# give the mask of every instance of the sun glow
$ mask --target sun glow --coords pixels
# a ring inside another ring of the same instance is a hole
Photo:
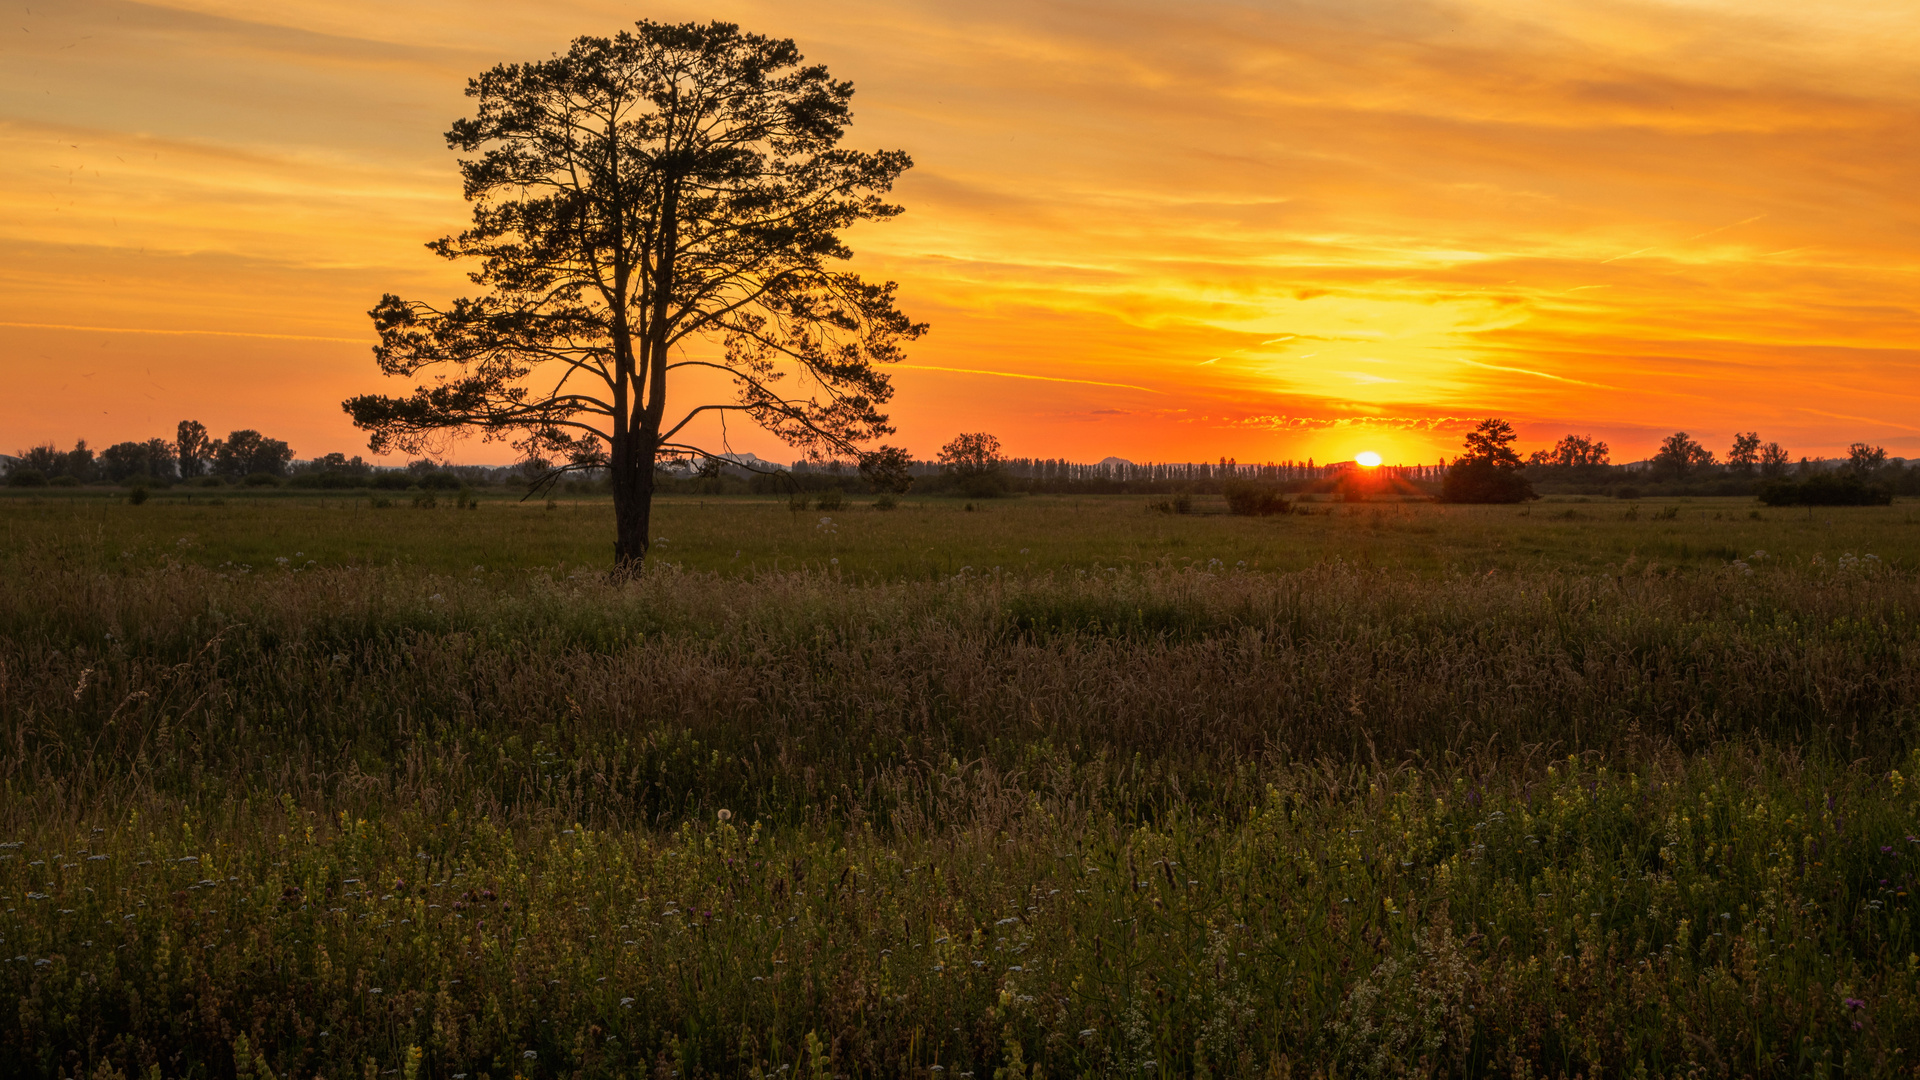
[[[1356,455],[1355,459],[1358,464],[1367,468],[1374,468],[1382,465],[1382,458],[1379,453],[1372,451],[1363,451]]]

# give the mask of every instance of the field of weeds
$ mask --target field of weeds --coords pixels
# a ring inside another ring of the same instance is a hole
[[[554,551],[606,530],[593,507],[375,510],[295,500],[193,506],[9,501],[0,577],[0,977],[18,1008],[0,1027],[5,1073],[40,1077],[334,1077],[920,1076],[1865,1075],[1911,1072],[1920,1042],[1920,954],[1910,916],[1920,829],[1915,729],[1920,716],[1920,596],[1909,507],[1750,518],[1747,505],[1687,505],[1670,517],[1576,504],[1468,515],[1421,506],[1254,521],[1150,515],[1135,500],[1079,501],[1076,520],[1041,500],[842,513],[837,537],[771,503],[670,504],[659,515],[672,557],[624,584]],[[934,536],[969,560],[949,571],[914,548]],[[793,544],[789,561],[731,559],[746,544]],[[1021,542],[1029,562],[984,558]]]

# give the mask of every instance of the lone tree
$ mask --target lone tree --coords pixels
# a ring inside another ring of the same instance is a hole
[[[854,88],[803,59],[794,42],[751,35],[728,23],[665,25],[644,21],[613,38],[583,37],[549,61],[498,66],[468,83],[478,111],[448,132],[449,146],[473,156],[459,162],[474,218],[467,231],[428,245],[444,258],[474,260],[473,281],[487,291],[440,307],[387,294],[370,313],[381,339],[374,355],[388,376],[435,375],[407,397],[357,396],[343,404],[376,451],[423,452],[442,432],[474,428],[550,465],[546,480],[576,469],[607,469],[614,494],[617,568],[636,569],[646,555],[656,462],[663,457],[714,457],[719,450],[694,443],[688,425],[704,414],[740,413],[814,457],[849,455],[893,430],[880,410],[893,392],[881,365],[901,359],[901,345],[926,331],[895,308],[895,283],[873,284],[837,265],[852,257],[839,233],[860,221],[891,218],[902,211],[882,198],[912,161],[901,151],[870,153],[841,148]],[[684,376],[705,372],[697,392]]]
[[[1734,470],[1744,475],[1753,473],[1761,459],[1762,444],[1757,432],[1737,433],[1727,458],[1727,464]]]
[[[940,449],[938,460],[944,472],[954,479],[963,494],[975,497],[990,497],[1003,493],[1006,487],[999,440],[990,433],[961,433]]]
[[[1506,420],[1488,418],[1465,436],[1463,454],[1452,463],[1442,480],[1442,498],[1449,503],[1515,503],[1537,498],[1530,482],[1521,470],[1522,461],[1511,445],[1518,437]]]
[[[1683,479],[1696,472],[1715,464],[1715,455],[1682,430],[1666,437],[1651,461],[1650,469],[1657,478]]]

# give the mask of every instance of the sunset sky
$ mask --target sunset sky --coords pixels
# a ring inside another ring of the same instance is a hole
[[[169,435],[182,417],[286,438],[301,456],[365,449],[337,402],[378,389],[367,310],[383,291],[441,300],[465,287],[463,271],[422,248],[467,219],[444,130],[467,111],[466,78],[498,62],[544,58],[580,34],[611,34],[635,20],[731,19],[756,32],[787,37],[858,88],[853,146],[906,149],[917,163],[895,192],[908,214],[849,234],[862,272],[899,281],[903,308],[934,326],[895,375],[897,441],[925,458],[959,430],[992,430],[1013,455],[1170,460],[1345,459],[1370,448],[1397,462],[1453,453],[1463,424],[1491,414],[1513,418],[1528,449],[1573,431],[1609,440],[1616,462],[1645,457],[1663,434],[1683,428],[1723,456],[1736,431],[1755,430],[1799,455],[1834,455],[1858,439],[1920,458],[1920,18],[1912,1],[1317,0],[1244,4],[945,0],[663,3],[472,0],[6,0],[0,48],[0,450]],[[781,461],[795,456],[770,436],[733,428],[731,446]],[[505,463],[511,452],[473,442],[452,447],[454,459]]]

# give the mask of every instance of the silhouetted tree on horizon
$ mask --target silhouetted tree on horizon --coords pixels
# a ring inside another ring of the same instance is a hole
[[[1606,442],[1593,439],[1589,436],[1568,434],[1557,442],[1551,450],[1534,451],[1527,464],[1541,466],[1571,468],[1587,468],[1607,465],[1610,461],[1610,450]]]
[[[213,460],[213,472],[230,479],[237,479],[256,474],[283,476],[295,453],[285,442],[267,437],[252,428],[233,431],[225,440],[216,440],[209,445]]]
[[[474,156],[459,163],[474,216],[467,231],[429,245],[444,258],[474,260],[481,295],[439,307],[387,294],[370,313],[381,340],[374,353],[387,376],[445,372],[407,397],[358,396],[343,403],[374,449],[422,453],[438,434],[468,428],[509,442],[528,458],[560,461],[549,478],[572,468],[608,469],[615,503],[617,567],[632,569],[646,557],[656,463],[665,455],[716,457],[723,448],[694,444],[687,427],[703,414],[742,414],[815,458],[852,453],[893,431],[881,409],[893,391],[880,366],[901,359],[901,345],[926,331],[895,308],[893,283],[873,284],[836,265],[852,257],[840,234],[858,222],[889,219],[902,211],[881,198],[912,162],[903,151],[869,153],[841,148],[854,88],[804,60],[793,42],[749,34],[728,23],[665,25],[645,21],[612,38],[582,37],[550,61],[497,66],[469,83],[477,115],[454,123],[448,145]],[[682,381],[671,372],[716,374],[732,389],[732,401],[696,398],[667,410]],[[702,339],[722,345],[720,356],[689,355],[684,347]]]
[[[1727,464],[1736,471],[1745,474],[1751,474],[1760,461],[1761,442],[1757,432],[1737,433],[1733,444],[1728,453]]]
[[[193,420],[182,420],[177,424],[175,446],[179,473],[182,480],[188,480],[204,475],[210,467],[212,458],[211,443],[207,430],[200,422]]]
[[[1693,439],[1683,430],[1667,437],[1651,460],[1651,470],[1656,477],[1670,479],[1682,479],[1699,469],[1713,465],[1715,460],[1712,452]]]
[[[1000,442],[996,436],[985,432],[959,434],[939,450],[938,459],[944,473],[953,478],[963,493],[978,497],[989,497],[1003,493],[1006,487]]]
[[[1776,441],[1770,441],[1759,449],[1759,467],[1763,476],[1773,478],[1784,476],[1791,465],[1791,454]]]
[[[1442,497],[1445,501],[1463,503],[1512,503],[1536,498],[1531,483],[1521,470],[1522,461],[1511,445],[1518,438],[1510,423],[1503,419],[1488,418],[1464,437],[1464,453],[1450,465],[1442,481]]]
[[[1863,442],[1855,442],[1849,446],[1848,469],[1854,473],[1863,477],[1871,476],[1887,464],[1888,453],[1883,447],[1873,446]]]

